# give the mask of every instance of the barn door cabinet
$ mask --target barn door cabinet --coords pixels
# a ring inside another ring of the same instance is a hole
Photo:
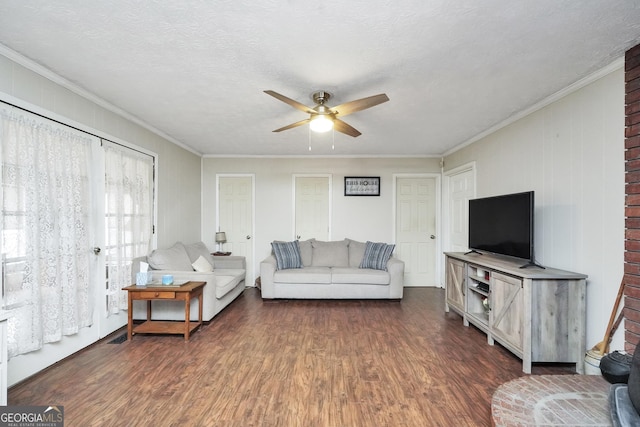
[[[453,258],[447,258],[446,272],[446,309],[447,313],[451,309],[464,316],[465,302],[465,289],[466,267],[465,263]]]
[[[446,311],[452,310],[461,315],[465,326],[473,325],[487,334],[488,344],[498,343],[523,360],[523,372],[531,374],[531,364],[539,362],[575,363],[577,373],[584,373],[585,331],[585,311],[586,275],[550,268],[529,267],[521,269],[522,261],[496,256],[447,252],[446,257]]]

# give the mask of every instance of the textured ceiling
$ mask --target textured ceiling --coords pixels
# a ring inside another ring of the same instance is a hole
[[[302,1],[192,0],[172,1],[94,0],[4,0],[0,16],[0,43],[49,69],[202,154],[229,155],[440,155],[620,58],[625,50],[640,42],[640,1],[636,0],[348,0]],[[311,92],[322,89],[334,94],[329,106],[384,92],[391,101],[343,119],[363,133],[357,139],[335,132],[335,149],[331,150],[331,134],[312,134],[312,151],[308,152],[309,136],[307,125],[276,134],[272,130],[306,118],[305,114],[263,93],[269,88],[312,107]]]

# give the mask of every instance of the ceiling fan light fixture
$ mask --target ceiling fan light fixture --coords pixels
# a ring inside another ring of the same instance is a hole
[[[332,129],[334,124],[333,121],[328,118],[324,115],[319,115],[309,123],[310,128],[313,132],[320,133],[328,132]]]
[[[308,118],[274,130],[273,132],[279,132],[307,124],[311,125],[309,130],[315,132],[327,132],[332,129],[352,137],[356,137],[362,134],[359,131],[341,119],[345,116],[366,109],[373,107],[389,100],[387,94],[380,94],[344,103],[332,108],[324,104],[332,97],[330,93],[323,91],[318,91],[312,94],[312,98],[317,105],[310,107],[292,99],[271,90],[264,90],[265,93],[309,115]]]

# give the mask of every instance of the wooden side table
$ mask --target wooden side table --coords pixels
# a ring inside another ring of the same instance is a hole
[[[134,285],[122,289],[128,291],[128,340],[131,340],[134,333],[162,334],[183,334],[185,341],[189,341],[190,333],[202,325],[203,302],[202,297],[202,293],[206,282],[197,282],[191,281],[181,285],[157,285],[141,287]],[[185,322],[151,320],[151,304],[153,300],[164,300],[185,301]],[[147,300],[147,319],[144,323],[134,326],[133,321],[133,300]],[[199,313],[197,322],[190,322],[190,300],[195,297],[198,298]]]

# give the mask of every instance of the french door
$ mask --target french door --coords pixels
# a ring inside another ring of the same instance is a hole
[[[119,289],[131,282],[130,259],[148,252],[153,217],[153,157],[147,155],[145,171],[141,174],[152,177],[144,186],[140,186],[140,176],[124,168],[132,151],[123,145],[118,148],[124,154],[119,159],[120,166],[106,170],[105,163],[109,157],[101,139],[93,135],[12,106],[0,104],[0,163],[2,170],[0,202],[2,208],[0,242],[2,250],[2,307],[13,311],[8,323],[8,347],[10,357],[40,349],[45,344],[62,340],[64,335],[74,335],[87,326],[96,327],[101,338],[126,323],[126,317],[117,310],[109,310],[110,288]],[[143,187],[151,202],[141,205],[141,198],[123,189],[132,182],[137,187]],[[132,234],[131,223],[141,219],[149,224],[144,234]],[[109,208],[115,199],[130,208],[113,212]],[[133,249],[130,242],[145,241]],[[124,186],[112,186],[115,181],[128,184]]]
[[[1,237],[3,261],[3,306],[12,313],[8,320],[7,341],[9,357],[40,349],[44,344],[59,341],[66,335],[72,335],[94,324],[96,264],[90,249],[96,240],[97,222],[96,212],[93,208],[97,199],[95,180],[100,178],[90,168],[99,144],[99,139],[3,103],[0,107],[0,155],[2,171],[2,232]]]
[[[154,215],[154,168],[155,158],[147,153],[107,141],[103,141],[104,169],[104,179],[102,183],[104,190],[104,207],[100,213],[104,223],[104,258],[105,266],[99,270],[104,272],[104,282],[105,286],[104,307],[106,319],[101,322],[101,336],[105,336],[126,323],[127,293],[121,289],[132,283],[132,260],[149,252],[152,246]]]

